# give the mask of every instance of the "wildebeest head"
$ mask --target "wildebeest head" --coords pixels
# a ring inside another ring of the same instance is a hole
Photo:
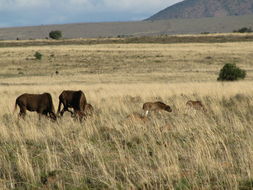
[[[166,105],[165,110],[169,112],[172,112],[172,110],[170,106]]]

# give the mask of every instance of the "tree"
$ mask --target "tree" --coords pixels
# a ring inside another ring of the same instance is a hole
[[[249,27],[250,28],[244,27],[243,27],[238,30],[234,30],[234,32],[243,33],[249,33],[253,32],[253,30]]]
[[[219,76],[217,80],[220,81],[233,81],[241,79],[244,79],[246,75],[246,71],[241,69],[240,68],[235,65],[237,64],[232,64],[228,63],[227,65],[226,63],[220,71]]]
[[[62,32],[58,30],[53,30],[55,31],[51,31],[49,34],[49,36],[50,38],[58,40],[59,39],[62,37]]]

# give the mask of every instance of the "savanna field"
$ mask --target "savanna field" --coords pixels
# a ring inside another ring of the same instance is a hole
[[[253,189],[253,71],[253,42],[226,42],[224,43],[135,43],[55,45],[8,47],[1,46],[0,51],[0,176],[0,189],[124,189],[173,189],[177,190],[198,189],[233,189],[248,190]],[[67,113],[55,123],[43,117],[40,121],[36,113],[28,112],[25,119],[18,119],[19,108],[14,112],[15,99],[21,94],[50,92],[56,111],[58,106],[58,97],[63,90],[82,90],[85,94],[87,101],[93,105],[95,110],[94,115],[87,118],[85,122],[80,122]],[[246,79],[238,82],[217,82],[219,70],[225,63],[234,63],[247,71]],[[142,104],[150,101],[161,101],[171,106],[173,111],[153,113],[145,121],[129,116],[134,113],[143,114]],[[185,105],[188,100],[201,100],[208,112],[190,109]],[[39,51],[42,55],[42,60],[35,60],[34,53]]]

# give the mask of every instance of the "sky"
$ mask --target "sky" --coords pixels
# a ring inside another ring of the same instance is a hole
[[[183,0],[0,0],[0,27],[30,26],[39,25],[72,23],[93,22],[107,22],[130,21],[136,21],[145,19],[175,3],[182,1]]]

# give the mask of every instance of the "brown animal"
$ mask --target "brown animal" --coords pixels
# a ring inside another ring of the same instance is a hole
[[[134,122],[138,122],[147,123],[149,120],[147,117],[142,115],[138,113],[134,113],[129,115],[128,114],[127,119]]]
[[[20,116],[24,117],[26,114],[26,110],[31,111],[31,112],[36,111],[38,114],[39,112],[39,119],[41,115],[47,116],[54,120],[56,120],[55,110],[53,104],[52,98],[50,94],[49,93],[37,94],[29,94],[25,93],[17,97],[15,104],[15,111],[18,105],[20,109],[19,117]]]
[[[189,106],[187,107],[192,108],[196,110],[202,110],[200,111],[206,112],[207,110],[204,105],[203,105],[201,101],[194,101],[190,100],[186,102],[186,106]]]
[[[84,110],[85,115],[90,116],[92,116],[94,112],[94,109],[92,105],[88,103],[86,105],[85,103]]]
[[[86,104],[87,104],[86,98],[84,94],[81,90],[77,91],[64,90],[60,95],[59,98],[59,102],[57,114],[60,114],[62,117],[65,111],[67,111],[71,113],[72,115],[76,115],[76,114],[81,118],[85,117],[84,109]],[[73,108],[74,110],[74,112],[73,112],[68,108]],[[62,110],[61,109],[61,103],[64,106]]]
[[[170,106],[165,104],[165,103],[158,101],[156,102],[147,102],[143,104],[143,109],[145,113],[145,116],[147,116],[150,111],[158,111],[163,110],[168,112],[172,112],[172,110]]]

